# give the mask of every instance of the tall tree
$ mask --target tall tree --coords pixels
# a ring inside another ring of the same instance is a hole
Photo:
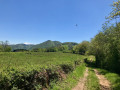
[[[118,0],[118,1],[113,3],[112,8],[113,6],[112,11],[111,13],[110,11],[110,15],[106,18],[110,20],[115,19],[120,17],[120,0]]]
[[[3,42],[2,40],[0,43],[1,49],[1,51],[6,52],[10,52],[11,50],[11,48],[8,44],[10,43],[7,41]]]

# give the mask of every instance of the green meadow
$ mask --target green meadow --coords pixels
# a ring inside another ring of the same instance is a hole
[[[5,52],[0,52],[0,70],[4,70],[10,68],[14,68],[19,70],[22,69],[20,70],[25,70],[29,67],[42,67],[40,68],[44,67],[48,67],[52,65],[55,66],[53,65],[57,65],[67,63],[72,63],[76,60],[81,60],[85,58],[86,57],[81,55],[68,53],[54,52],[7,52],[9,53]]]
[[[55,85],[58,81],[62,81],[58,79],[62,79],[64,78],[60,75],[62,74],[66,75],[74,71],[80,64],[79,71],[80,69],[83,71],[79,73],[82,73],[83,75],[84,69],[81,69],[86,67],[85,66],[85,64],[83,64],[84,59],[90,56],[85,56],[77,54],[68,53],[56,52],[1,52],[0,55],[0,88],[9,89],[25,89],[26,86],[26,89],[35,89],[50,88],[53,86],[50,84],[54,83]],[[78,80],[80,75],[77,77],[76,77]],[[47,81],[47,77],[49,77],[49,80],[48,80]],[[78,83],[77,82],[76,79],[74,82]],[[69,77],[71,77],[70,75]],[[49,81],[49,83],[47,82]],[[69,80],[68,81],[69,83]]]

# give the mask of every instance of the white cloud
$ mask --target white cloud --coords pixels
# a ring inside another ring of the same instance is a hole
[[[24,42],[24,44],[30,44],[32,43]]]

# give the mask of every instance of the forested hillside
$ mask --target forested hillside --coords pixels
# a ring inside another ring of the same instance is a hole
[[[67,46],[69,50],[72,50],[73,46],[77,45],[79,43],[71,42],[66,42],[62,43],[58,41],[54,41],[48,40],[44,42],[39,44],[34,45],[32,44],[20,44],[10,45],[10,46],[12,50],[12,51],[18,49],[23,49],[30,50],[37,49],[42,48],[40,49],[45,48],[49,48],[58,47],[58,48],[62,46]]]
[[[54,47],[61,44],[61,42],[57,41],[53,41],[49,40],[44,42],[33,46],[31,49],[40,48],[45,48]]]
[[[31,48],[35,45],[29,44],[31,45],[27,44],[29,45],[25,44],[18,44],[14,45],[10,45],[10,46],[12,50],[12,51],[18,49],[23,49],[30,50],[30,48]]]

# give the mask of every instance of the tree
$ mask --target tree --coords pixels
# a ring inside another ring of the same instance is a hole
[[[45,52],[46,50],[46,48],[35,48],[30,51],[34,52]]]
[[[3,42],[2,40],[0,43],[0,50],[4,52],[10,52],[11,51],[11,47],[8,45],[10,43],[7,41]]]
[[[120,73],[120,68],[119,70],[120,66],[120,22],[118,22],[116,23],[111,25],[110,23],[105,23],[103,27],[102,28],[101,32],[100,32],[91,40],[89,48],[89,53],[95,55],[96,59],[96,66],[102,68],[108,69],[108,70]],[[114,2],[112,6],[113,6],[112,11],[107,19],[110,21],[115,19],[119,19],[120,21],[119,17],[120,19],[120,2],[119,0],[116,2]]]
[[[46,52],[57,52],[59,50],[55,47],[50,47],[52,48],[48,48],[47,47]]]
[[[105,36],[103,33],[104,32],[98,32],[100,33],[96,35],[91,41],[91,43],[89,47],[89,53],[93,54],[94,56],[95,54],[96,60],[96,65],[97,67],[101,67],[102,69],[103,65],[102,63],[103,63],[102,59],[103,61],[104,55],[104,50],[103,52],[104,48],[104,44],[106,43]]]
[[[120,0],[118,0],[118,1],[113,3],[112,8],[113,6],[112,11],[108,17],[106,18],[110,20],[115,19],[120,17]]]
[[[89,42],[87,41],[83,41],[83,42],[73,47],[73,53],[77,53],[83,55],[85,54],[88,49],[89,45]]]
[[[12,51],[15,52],[26,52],[30,50],[22,49],[16,49]]]
[[[60,45],[56,47],[58,50],[59,51],[67,51],[69,49],[68,45]]]
[[[3,50],[1,43],[0,46],[0,52],[4,51]]]
[[[120,68],[119,70],[120,66],[120,24],[119,22],[116,26],[112,25],[113,26],[108,27],[97,34],[91,41],[90,45],[90,49],[92,54],[95,55],[96,59],[96,66],[98,67],[107,69],[112,71],[119,72],[120,74]]]

